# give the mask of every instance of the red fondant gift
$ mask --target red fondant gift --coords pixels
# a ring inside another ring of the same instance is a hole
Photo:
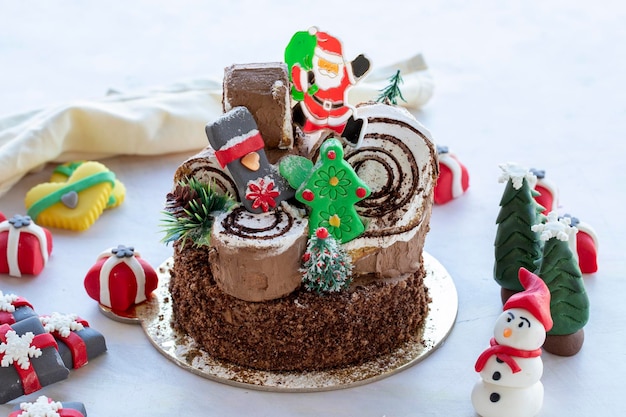
[[[114,311],[125,311],[135,305],[145,301],[158,286],[158,278],[154,269],[134,251],[134,248],[120,245],[118,247],[106,251],[99,255],[97,262],[88,272],[84,281],[85,288],[89,296]]]
[[[598,255],[598,239],[594,229],[589,224],[582,222],[577,218],[567,214],[563,217],[570,217],[570,224],[578,229],[576,236],[575,245],[576,243],[575,251],[578,258],[578,263],[582,273],[595,273],[598,269],[597,259]]]
[[[434,191],[434,200],[435,204],[444,204],[462,195],[469,187],[469,176],[467,168],[461,163],[455,155],[451,154],[446,146],[438,146],[437,149],[439,160],[439,176]]]
[[[12,276],[20,277],[22,274],[37,275],[41,272],[47,262],[52,249],[52,235],[48,230],[37,225],[33,222],[29,216],[16,215],[7,220],[4,215],[0,214],[0,273],[7,273]]]
[[[558,206],[558,189],[555,184],[548,180],[544,170],[532,168],[530,171],[537,177],[537,182],[534,189],[540,194],[534,198],[540,206],[541,205],[545,209],[542,213],[545,215],[552,211],[557,210]]]

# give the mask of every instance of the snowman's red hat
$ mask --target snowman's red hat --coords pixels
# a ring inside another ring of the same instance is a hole
[[[553,322],[550,311],[550,294],[549,290],[544,282],[541,278],[524,268],[520,268],[518,275],[520,281],[525,290],[511,296],[505,304],[503,310],[507,310],[513,308],[520,308],[529,311],[535,318],[541,322],[547,332],[552,328]]]

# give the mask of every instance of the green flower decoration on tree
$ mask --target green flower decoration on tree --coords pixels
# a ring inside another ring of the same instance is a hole
[[[331,199],[337,199],[339,196],[344,197],[348,195],[347,187],[351,184],[350,180],[346,178],[346,170],[342,169],[338,169],[334,166],[330,166],[327,171],[321,170],[318,173],[320,179],[315,182],[315,186],[320,188],[320,196],[324,196],[328,195]]]
[[[353,217],[348,215],[348,211],[346,207],[335,207],[334,205],[330,205],[327,211],[323,210],[320,212],[320,216],[323,220],[318,224],[322,227],[326,228],[332,236],[341,241],[344,234],[350,234],[352,230],[352,225]]]

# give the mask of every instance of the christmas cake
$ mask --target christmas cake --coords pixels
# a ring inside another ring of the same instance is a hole
[[[292,86],[291,97],[280,94],[265,102],[263,118],[277,119],[282,126],[286,109],[293,109],[293,145],[272,133],[257,122],[255,95],[241,95],[236,107],[224,106],[224,115],[206,128],[210,146],[183,163],[174,174],[174,187],[167,197],[165,216],[166,242],[173,242],[174,252],[169,285],[173,314],[173,328],[194,340],[198,347],[217,359],[256,369],[294,371],[319,370],[361,363],[393,351],[406,341],[415,341],[430,307],[422,253],[429,222],[438,167],[436,149],[426,129],[407,111],[392,104],[368,103],[335,114],[342,100],[330,101],[328,90],[322,92],[332,128],[316,119],[303,122],[299,118],[308,111],[297,108],[314,103],[317,90],[329,89],[316,65],[350,78],[335,87],[345,94],[350,81],[363,74],[365,58],[361,55],[353,61],[343,61],[337,41],[328,34],[313,31],[298,33],[300,46],[310,43],[314,63],[299,62],[291,50],[287,66],[270,65],[276,82],[264,78],[264,85],[273,88],[288,76]],[[224,92],[245,87],[246,66],[237,66],[236,88],[228,84],[234,76],[225,77]],[[269,149],[283,153],[272,163],[264,153]],[[247,75],[258,79],[260,65],[254,64]],[[295,84],[292,77],[300,70],[312,72],[311,77],[300,76]],[[301,86],[315,78],[317,88]]]

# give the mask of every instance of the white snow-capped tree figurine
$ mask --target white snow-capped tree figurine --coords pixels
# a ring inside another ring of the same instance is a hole
[[[10,330],[5,334],[6,342],[0,343],[0,353],[4,354],[0,363],[0,367],[7,367],[15,363],[23,369],[29,369],[30,365],[30,358],[37,358],[42,355],[41,349],[31,345],[35,335],[31,332],[27,332],[20,337],[14,330]]]
[[[589,300],[585,289],[581,271],[576,258],[570,247],[570,241],[574,239],[577,232],[575,227],[570,226],[570,218],[565,217],[559,219],[555,212],[550,212],[546,223],[534,225],[533,230],[540,234],[540,238],[544,243],[541,257],[537,267],[536,273],[541,276],[551,293],[550,307],[554,321],[554,327],[549,331],[543,347],[548,352],[562,356],[571,356],[575,354],[581,349],[584,342],[584,332],[583,328],[589,319]]]
[[[68,337],[71,331],[76,331],[83,330],[84,328],[83,324],[77,321],[78,317],[76,314],[63,314],[56,312],[49,316],[41,316],[40,320],[45,330],[49,333],[57,332],[63,337]]]
[[[314,234],[309,240],[306,251],[303,256],[303,267],[299,270],[302,274],[302,279],[305,289],[319,293],[333,292],[337,292],[348,287],[351,282],[352,267],[351,258],[333,236],[323,227],[319,227]]]
[[[536,176],[526,168],[514,163],[501,164],[502,174],[498,181],[507,183],[499,204],[500,210],[496,219],[497,229],[494,244],[494,279],[501,287],[501,296],[503,304],[511,294],[523,290],[518,278],[518,272],[520,267],[534,271],[535,265],[541,254],[541,242],[538,237],[538,233],[531,230],[532,226],[543,221],[544,217],[541,213],[544,209],[536,202],[535,197],[539,194],[533,189],[536,182]]]
[[[543,403],[544,389],[540,380],[543,373],[543,364],[541,359],[542,347],[546,337],[546,333],[552,326],[550,307],[550,292],[542,279],[524,268],[519,269],[519,279],[525,290],[511,296],[504,305],[503,312],[496,321],[494,328],[494,336],[490,342],[490,346],[477,359],[475,369],[480,375],[480,379],[475,385],[471,395],[472,404],[477,413],[483,417],[535,417],[539,412]]]
[[[7,312],[12,313],[15,311],[15,307],[13,304],[18,298],[18,296],[14,294],[4,294],[0,289],[0,311],[4,311]]]
[[[60,402],[53,401],[45,396],[39,396],[35,402],[24,402],[20,404],[20,408],[22,411],[19,415],[19,417],[60,417],[59,411],[63,408]]]

